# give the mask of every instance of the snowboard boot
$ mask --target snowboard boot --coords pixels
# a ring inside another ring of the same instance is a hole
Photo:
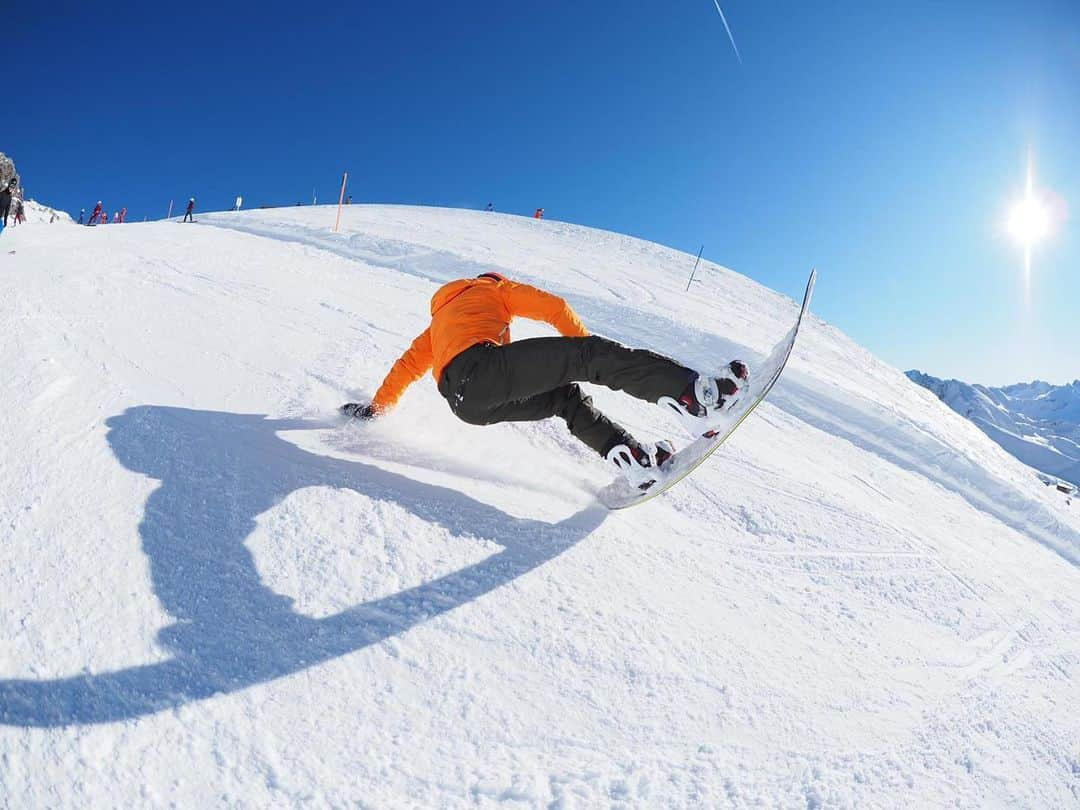
[[[655,451],[650,454],[646,448],[639,443],[632,441],[628,443],[618,444],[611,448],[606,455],[607,460],[613,464],[630,485],[638,489],[645,490],[654,485],[663,471],[664,465],[671,459],[675,452],[674,447],[670,441],[662,440],[656,444]]]
[[[716,430],[732,406],[739,401],[737,395],[740,390],[739,381],[747,382],[749,374],[746,364],[738,360],[732,360],[718,376],[698,375],[677,399],[670,397],[661,397],[657,402],[664,410],[675,414],[692,435],[710,438],[716,434]]]

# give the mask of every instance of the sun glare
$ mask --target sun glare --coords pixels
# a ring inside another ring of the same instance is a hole
[[[1059,202],[1052,193],[1045,190],[1037,192],[1034,187],[1033,156],[1029,152],[1025,192],[1023,198],[1016,202],[1009,210],[1005,226],[1007,233],[1022,246],[1024,255],[1024,280],[1025,300],[1030,303],[1032,266],[1032,254],[1037,243],[1052,235],[1064,215]]]
[[[1050,214],[1046,207],[1028,193],[1025,199],[1014,205],[1010,211],[1007,226],[1008,232],[1023,245],[1028,246],[1033,245],[1048,235],[1050,228]]]

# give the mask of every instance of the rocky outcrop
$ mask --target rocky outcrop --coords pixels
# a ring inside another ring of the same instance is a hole
[[[15,165],[12,159],[7,156],[2,152],[0,152],[0,187],[6,186],[10,179],[17,176]]]

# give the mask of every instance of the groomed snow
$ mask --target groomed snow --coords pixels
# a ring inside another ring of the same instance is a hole
[[[156,806],[469,807],[785,807],[1070,806],[1080,799],[1080,519],[1024,467],[963,418],[816,317],[809,318],[783,380],[723,450],[669,495],[623,513],[606,513],[593,498],[611,474],[556,421],[474,428],[450,415],[429,377],[412,387],[394,413],[372,425],[343,427],[332,415],[342,401],[371,394],[395,358],[426,324],[428,298],[442,281],[493,269],[566,295],[593,331],[706,368],[734,356],[758,361],[792,323],[807,268],[794,268],[782,294],[706,262],[691,293],[683,292],[693,257],[641,240],[557,222],[437,208],[348,206],[338,235],[329,206],[201,215],[196,225],[167,222],[91,228],[15,228],[0,237],[0,656],[0,805],[16,807]],[[652,406],[597,388],[596,402],[643,438],[685,438]],[[549,333],[544,325],[519,323],[516,337]],[[816,300],[830,295],[827,267]]]

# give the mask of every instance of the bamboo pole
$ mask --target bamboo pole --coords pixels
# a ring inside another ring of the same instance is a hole
[[[691,283],[694,279],[696,272],[703,250],[703,245],[702,245],[697,256],[693,270],[687,285],[686,290],[689,291]]]
[[[339,198],[337,216],[334,228],[335,233],[339,232],[340,221],[346,186],[348,174],[347,171],[343,173],[343,178]]]

